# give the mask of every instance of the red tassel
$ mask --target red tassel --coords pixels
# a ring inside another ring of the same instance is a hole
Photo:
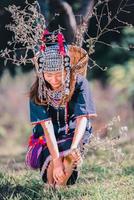
[[[59,51],[60,55],[65,55],[65,50],[64,45],[63,41],[64,43],[64,37],[62,33],[58,33],[57,37],[59,46]]]
[[[43,33],[43,35],[46,35],[51,33],[46,29]]]
[[[43,137],[41,135],[39,138],[39,143],[42,144],[43,144]]]
[[[44,43],[46,41],[46,37],[45,39],[44,34],[41,39]]]
[[[38,139],[34,139],[34,138],[33,134],[32,136],[30,136],[28,144],[30,145],[28,146],[35,146],[36,144],[40,144],[45,145],[46,143],[46,141],[44,137],[42,136],[41,135]]]
[[[44,29],[43,35],[41,39],[44,43],[46,41],[45,36],[51,33],[46,29],[45,31]]]
[[[33,145],[32,139],[33,141],[33,136],[30,136],[28,143],[30,147],[31,146]]]
[[[45,51],[45,46],[43,45],[40,46],[40,51]]]

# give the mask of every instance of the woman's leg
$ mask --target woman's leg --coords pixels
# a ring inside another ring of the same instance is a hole
[[[67,162],[69,161],[65,158],[64,157],[63,162],[65,173],[65,177],[63,181],[61,182],[57,182],[55,186],[55,187],[66,186],[67,182],[73,171],[74,166],[73,166],[72,162],[70,166],[70,162]]]
[[[53,177],[53,164],[51,160],[50,162],[47,169],[47,184],[50,186],[54,187],[55,185],[58,186],[65,186],[68,179],[69,174],[65,176],[65,179],[61,182],[57,182],[56,185]],[[66,159],[63,158],[62,160],[63,164],[64,165],[68,166],[66,162],[67,162]]]
[[[47,182],[50,186],[54,186],[55,184],[56,187],[60,186],[64,186],[66,185],[69,178],[72,174],[73,170],[79,163],[81,159],[81,157],[79,153],[78,152],[77,150],[77,154],[74,150],[72,151],[71,151],[69,155],[65,156],[62,160],[64,168],[65,173],[65,177],[63,181],[62,182],[58,182],[57,181],[56,186],[55,183],[53,176],[53,164],[51,160],[50,162],[47,169]],[[75,153],[75,157],[74,155]]]
[[[62,182],[56,183],[53,177],[53,166],[54,168],[53,163],[51,160],[50,162],[47,169],[47,184],[53,187],[55,186],[55,184],[61,185],[65,185],[64,183],[64,179]],[[62,161],[63,163],[63,158]]]
[[[68,180],[72,174],[73,171],[76,166],[77,168],[77,165],[81,162],[82,158],[81,159],[80,151],[79,153],[77,149],[77,152],[75,156],[72,155],[76,153],[73,151],[68,155],[64,157],[63,162],[65,174],[65,178],[63,182],[61,183],[57,183],[56,186],[64,186],[66,185]]]
[[[53,172],[53,164],[51,160],[50,162],[47,169],[47,182],[50,186],[54,186]]]

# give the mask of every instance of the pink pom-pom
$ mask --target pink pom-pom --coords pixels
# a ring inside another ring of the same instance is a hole
[[[43,35],[41,39],[44,43],[46,41],[45,36],[51,33],[46,29],[45,31],[44,29]]]
[[[40,51],[45,51],[45,46],[43,45],[40,46]]]
[[[43,33],[43,35],[46,35],[51,33],[46,29]]]

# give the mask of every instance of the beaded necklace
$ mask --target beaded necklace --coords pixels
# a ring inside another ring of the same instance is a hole
[[[63,95],[63,90],[58,91],[54,91],[50,89],[46,89],[47,98],[50,105],[52,105],[54,107],[58,108],[60,105]]]
[[[68,134],[68,103],[65,103],[65,105],[61,105],[61,102],[64,95],[64,86],[61,90],[57,91],[56,91],[46,88],[45,93],[46,97],[47,95],[48,106],[50,105],[55,108],[56,108],[57,112],[57,122],[59,127],[58,132],[60,132],[60,112],[59,110],[61,107],[64,108],[64,114],[65,112],[64,116],[65,128],[65,133]]]

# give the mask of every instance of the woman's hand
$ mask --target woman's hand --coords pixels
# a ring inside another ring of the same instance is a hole
[[[53,162],[53,177],[57,184],[58,183],[60,182],[61,184],[64,180],[65,176],[63,164],[61,158],[56,158],[58,159],[54,159]]]
[[[71,149],[70,155],[69,155],[72,161],[76,164],[80,164],[82,161],[81,153],[80,152],[78,148],[74,148],[76,149]]]

